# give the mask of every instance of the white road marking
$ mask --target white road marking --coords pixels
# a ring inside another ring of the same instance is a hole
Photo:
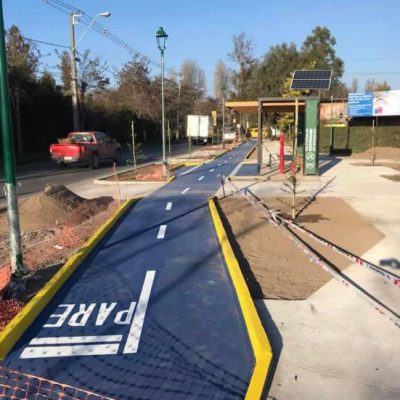
[[[225,160],[224,163],[227,163],[227,160]]]
[[[181,193],[181,194],[185,194],[186,193],[191,189],[189,188],[184,189]]]
[[[157,235],[157,239],[164,239],[167,227],[167,225],[161,225],[159,228],[158,234]]]
[[[210,172],[214,172],[215,168],[213,168],[208,171]]]
[[[93,345],[82,345],[60,346],[46,346],[26,347],[19,357],[23,359],[32,358],[66,357],[73,356],[84,356],[107,355],[117,354],[119,348],[119,344],[95,344]]]
[[[222,164],[220,163],[218,164],[216,165],[218,166],[222,166]]]
[[[146,274],[141,293],[137,304],[137,308],[133,319],[126,343],[124,348],[123,353],[128,354],[137,352],[141,335],[145,317],[146,312],[149,301],[150,295],[154,280],[155,276],[155,271],[148,271]]]
[[[172,208],[172,202],[167,202],[167,204],[165,210],[171,210]]]
[[[204,179],[204,176],[202,176],[198,178],[198,181],[200,181]]]
[[[221,175],[221,173],[219,173],[215,176],[218,177],[222,176]]]
[[[183,176],[188,174],[194,170],[200,167],[200,164],[199,164],[180,174],[177,176]]]
[[[100,335],[98,336],[76,336],[54,337],[49,337],[33,338],[29,343],[29,345],[50,345],[71,344],[94,343],[119,342],[122,340],[122,335]]]
[[[235,176],[239,170],[241,168],[243,164],[241,164],[239,163],[233,170],[230,174],[229,176]]]

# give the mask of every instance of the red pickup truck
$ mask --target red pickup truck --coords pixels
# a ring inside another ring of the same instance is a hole
[[[89,165],[92,168],[98,168],[101,161],[117,161],[120,149],[120,144],[113,139],[106,133],[90,131],[88,132],[73,132],[69,133],[66,139],[59,139],[59,143],[50,145],[50,150],[51,159],[61,165],[65,165],[73,163]]]

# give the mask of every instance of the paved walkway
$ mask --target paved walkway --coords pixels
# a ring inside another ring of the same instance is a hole
[[[209,214],[206,200],[220,187],[220,174],[228,175],[254,144],[250,142],[206,165],[178,170],[178,178],[141,201],[124,216],[57,294],[14,348],[5,361],[5,366],[118,399],[243,399],[253,370],[254,362],[253,354],[234,290],[231,284]]]
[[[377,399],[396,400],[400,398],[400,329],[349,288],[333,279],[305,301],[264,300],[257,304],[271,342],[274,354],[278,360],[272,384],[267,398],[277,400],[321,400],[349,399],[354,400],[373,400]],[[354,166],[358,160],[320,155],[320,177],[306,177],[301,179],[300,189],[305,191],[304,195],[315,193],[323,189],[319,196],[341,197],[386,236],[361,257],[400,275],[400,270],[389,265],[400,266],[400,183],[385,179],[381,175],[394,175],[397,171],[384,167]],[[378,275],[355,264],[348,267],[344,273],[400,315],[400,289],[386,282]],[[251,191],[259,196],[282,196],[282,181],[257,182],[234,182],[238,186],[249,186]],[[269,146],[277,153],[277,145],[273,141]]]

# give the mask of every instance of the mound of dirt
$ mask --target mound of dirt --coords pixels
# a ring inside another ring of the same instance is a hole
[[[400,159],[400,148],[392,147],[376,147],[375,149],[376,159],[392,159],[390,160]],[[372,150],[371,149],[358,153],[353,153],[350,157],[350,158],[359,159],[370,159]]]
[[[71,191],[63,185],[52,185],[48,184],[43,192],[37,195],[30,197],[19,202],[19,206],[20,224],[22,232],[40,229],[61,224],[70,213],[86,200]],[[7,214],[5,209],[0,215],[0,234],[4,234],[8,231]]]

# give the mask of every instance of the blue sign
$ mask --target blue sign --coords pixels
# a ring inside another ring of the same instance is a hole
[[[372,92],[366,92],[362,93],[349,93],[348,98],[348,113],[349,117],[368,117],[373,115],[373,97],[374,97]]]

